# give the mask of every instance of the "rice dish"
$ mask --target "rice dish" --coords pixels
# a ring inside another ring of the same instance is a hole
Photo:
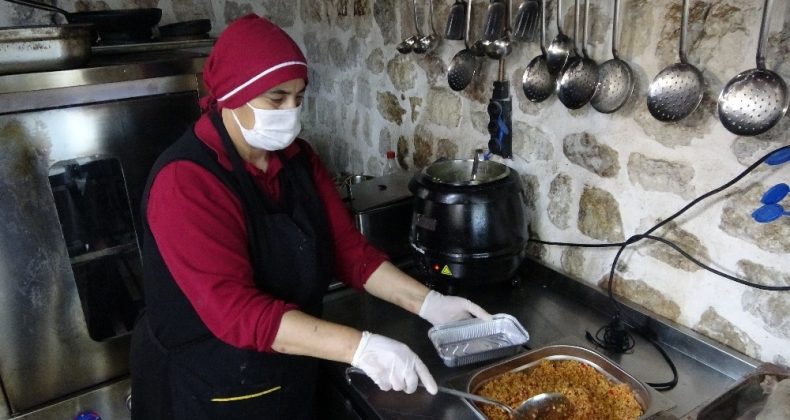
[[[563,413],[563,418],[583,420],[596,419],[629,420],[638,419],[644,412],[630,387],[626,383],[614,384],[600,372],[590,365],[574,360],[552,360],[544,359],[537,366],[520,371],[504,373],[485,383],[477,390],[477,394],[502,402],[514,408],[518,407],[523,401],[537,394],[548,392],[561,392],[571,401],[572,413]],[[509,420],[508,414],[493,405],[478,404],[478,408],[491,420]]]

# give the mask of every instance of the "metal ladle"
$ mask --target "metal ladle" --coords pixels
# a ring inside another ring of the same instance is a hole
[[[414,48],[414,53],[421,54],[430,52],[436,48],[439,42],[439,38],[435,29],[434,24],[434,9],[433,4],[434,0],[428,0],[429,8],[429,19],[430,23],[431,33],[420,38]]]
[[[553,413],[559,414],[570,411],[573,407],[569,399],[563,393],[542,393],[529,398],[523,402],[515,409],[505,404],[479,395],[441,386],[436,387],[439,392],[471,400],[482,403],[494,405],[508,413],[511,419],[533,419],[542,418]],[[348,384],[352,383],[350,374],[354,373],[366,376],[365,372],[361,368],[353,367],[347,367],[345,371],[345,379]],[[417,385],[424,387],[421,381]]]
[[[558,82],[557,95],[561,102],[569,109],[578,109],[588,103],[596,91],[598,78],[598,67],[594,60],[590,59],[586,49],[589,15],[589,0],[585,0],[585,7],[584,24],[582,42],[582,50],[583,56],[578,56],[571,59],[562,73]],[[575,39],[577,30],[580,11],[578,0],[576,0],[576,19],[574,33]]]
[[[546,28],[546,14],[545,1],[541,1],[541,25],[540,42],[541,54],[532,59],[528,65],[522,77],[522,88],[528,100],[538,103],[543,101],[549,97],[555,89],[556,80],[549,70],[547,62],[547,54],[545,46]]]
[[[702,73],[694,66],[687,63],[686,52],[686,41],[688,20],[689,0],[683,0],[679,53],[680,62],[667,67],[656,76],[649,87],[647,98],[648,109],[653,116],[660,121],[671,122],[680,120],[688,116],[699,106],[704,94],[704,81]]]
[[[562,4],[561,0],[557,0],[557,22],[558,34],[550,44],[547,53],[547,63],[550,73],[555,74],[559,73],[565,66],[572,51],[575,47],[571,39],[562,32],[561,13],[562,15],[561,4]]]
[[[614,0],[613,22],[612,29],[612,44],[611,48],[613,58],[601,64],[598,69],[598,86],[595,94],[591,100],[591,105],[598,111],[602,113],[611,113],[616,111],[624,105],[632,93],[635,85],[633,73],[629,65],[618,56],[617,44],[619,8],[620,0]]]
[[[788,108],[788,100],[787,87],[782,77],[776,73],[765,68],[764,52],[767,38],[768,26],[768,18],[772,4],[772,0],[766,0],[763,11],[756,58],[756,68],[745,71],[740,73],[727,83],[718,98],[718,112],[721,123],[730,131],[738,135],[749,136],[760,134],[768,130],[781,120]]]
[[[465,48],[458,52],[452,59],[448,69],[448,84],[451,89],[455,91],[460,91],[466,88],[476,74],[478,67],[478,62],[477,57],[470,48],[469,41],[470,26],[472,6],[471,0],[467,5],[466,12],[464,40]]]
[[[562,413],[570,410],[572,406],[571,403],[565,395],[560,393],[542,393],[534,396],[524,401],[515,409],[503,403],[474,394],[461,391],[450,388],[439,386],[438,391],[442,393],[448,394],[482,403],[493,405],[507,412],[511,419],[534,419],[545,418],[552,413]]]
[[[416,34],[404,40],[397,45],[396,48],[400,53],[405,54],[412,52],[419,42],[423,36],[420,31],[417,18],[417,11],[416,0],[412,0],[413,10],[413,15],[414,23]]]

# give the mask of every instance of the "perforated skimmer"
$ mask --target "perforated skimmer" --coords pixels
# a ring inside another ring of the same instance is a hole
[[[788,108],[788,98],[787,87],[782,77],[772,71],[765,69],[764,51],[767,37],[768,26],[768,18],[773,0],[766,0],[764,5],[756,59],[756,68],[739,73],[727,84],[720,94],[718,100],[718,110],[720,121],[730,131],[738,135],[749,136],[760,134],[768,130],[781,120]]]
[[[689,0],[683,0],[679,53],[680,62],[667,67],[656,76],[649,87],[647,98],[648,109],[653,116],[660,121],[671,122],[680,120],[688,116],[699,106],[704,94],[704,80],[700,71],[692,65],[687,63],[686,50],[686,40],[688,20]]]
[[[557,95],[561,102],[569,109],[576,109],[580,108],[589,102],[593,96],[597,88],[598,76],[598,67],[594,60],[590,59],[587,53],[586,47],[588,30],[589,0],[585,0],[585,7],[584,24],[582,40],[582,56],[575,57],[569,61],[566,68],[562,73],[558,81]],[[578,18],[580,11],[578,0],[576,0],[576,20],[574,32],[575,39],[578,26]]]
[[[455,91],[460,91],[466,88],[476,74],[479,67],[479,63],[477,57],[470,48],[469,43],[470,25],[472,6],[472,2],[468,1],[466,9],[464,40],[465,48],[458,52],[453,58],[448,69],[448,84],[451,89]]]
[[[541,54],[532,59],[525,70],[522,79],[522,88],[527,99],[536,103],[541,102],[551,96],[555,89],[556,81],[554,76],[549,70],[547,62],[547,54],[545,46],[546,28],[546,9],[545,5],[546,1],[541,1],[541,25],[540,42]]]
[[[629,65],[618,56],[617,42],[618,30],[618,23],[620,0],[614,0],[613,22],[612,29],[612,44],[611,48],[613,58],[601,64],[598,68],[598,86],[595,94],[591,100],[591,105],[598,111],[604,113],[611,113],[621,108],[625,103],[631,94],[634,88],[634,80],[633,73]]]

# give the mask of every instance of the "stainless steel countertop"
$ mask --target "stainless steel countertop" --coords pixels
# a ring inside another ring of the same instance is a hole
[[[458,293],[479,304],[492,313],[507,313],[516,317],[530,333],[529,348],[536,348],[569,340],[593,348],[584,338],[585,330],[594,333],[608,322],[611,307],[604,292],[566,277],[535,262],[527,260],[522,268],[522,283],[516,287],[508,283]],[[759,362],[625,301],[623,314],[636,325],[648,324],[675,364],[679,373],[678,385],[674,389],[660,393],[677,404],[661,418],[681,418],[698,406],[724,392],[740,378],[756,368]],[[452,385],[461,382],[471,373],[494,361],[453,368],[445,367],[427,337],[429,323],[392,305],[353,290],[342,290],[332,293],[325,301],[324,318],[400,340],[410,346],[428,366],[438,383]],[[369,418],[396,419],[454,419],[477,418],[464,402],[457,398],[445,395],[432,396],[420,388],[414,395],[381,391],[367,378],[356,375],[351,386],[346,385],[343,375],[346,365],[331,362],[328,366],[335,384],[342,387],[353,404]],[[636,345],[631,354],[606,355],[642,382],[664,382],[672,379],[671,371],[657,350],[645,338],[635,335]]]

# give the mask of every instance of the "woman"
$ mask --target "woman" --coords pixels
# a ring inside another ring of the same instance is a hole
[[[152,169],[143,199],[145,313],[133,333],[131,360],[134,419],[311,419],[318,359],[345,362],[362,369],[381,389],[414,392],[420,380],[432,395],[438,391],[434,380],[420,358],[405,345],[383,336],[320,320],[322,298],[332,276],[418,315],[435,325],[473,316],[490,317],[487,312],[465,299],[440,295],[398,270],[355,229],[328,172],[307,142],[298,139],[301,104],[308,78],[306,60],[296,43],[282,30],[265,19],[250,14],[232,23],[219,37],[205,65],[203,77],[210,96],[203,102],[204,112],[193,128],[163,153]]]

